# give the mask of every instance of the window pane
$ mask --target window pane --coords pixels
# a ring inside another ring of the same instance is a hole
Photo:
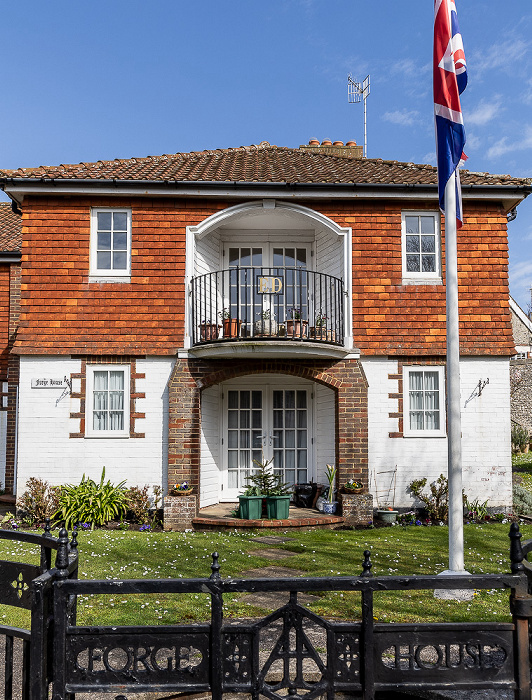
[[[418,233],[418,217],[408,216],[406,216],[405,219],[406,232],[409,233]]]
[[[119,232],[115,232],[113,236],[114,250],[127,250],[127,233]]]
[[[419,252],[419,236],[407,235],[406,240],[406,251],[410,253],[414,253]]]
[[[238,408],[238,392],[236,391],[229,391],[228,394],[228,404],[229,408]]]
[[[112,216],[111,212],[97,212],[97,226],[98,230],[102,230],[111,231],[111,224]]]
[[[118,270],[123,270],[127,269],[127,256],[126,252],[113,252],[113,269]]]
[[[435,255],[422,255],[422,264],[423,272],[435,272]]]
[[[127,231],[127,212],[113,212],[113,227],[115,231]]]
[[[407,267],[407,272],[420,272],[420,263],[418,255],[406,255]]]
[[[111,270],[111,252],[97,252],[97,269],[102,270]]]
[[[435,253],[435,236],[429,236],[425,235],[421,237],[421,248],[422,252],[427,253]],[[408,249],[408,242],[407,244],[407,251]]]
[[[435,216],[420,216],[420,222],[421,226],[420,227],[422,234],[435,234]]]
[[[111,232],[98,232],[97,239],[97,246],[98,250],[111,250]]]

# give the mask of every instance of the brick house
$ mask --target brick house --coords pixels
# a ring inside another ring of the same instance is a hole
[[[98,477],[104,464],[111,480],[163,485],[187,478],[195,487],[198,508],[238,498],[253,459],[270,458],[287,482],[323,481],[326,463],[337,464],[339,485],[351,477],[364,481],[379,503],[411,504],[406,484],[419,475],[433,478],[446,471],[445,346],[445,250],[442,220],[437,205],[436,171],[432,166],[362,158],[360,146],[312,142],[299,148],[276,147],[264,142],[257,146],[0,172],[1,186],[22,213],[22,246],[20,320],[10,353],[20,362],[17,462],[6,467],[6,485],[20,495],[29,476],[38,474],[53,483],[79,480],[83,473]],[[465,491],[501,505],[511,502],[509,358],[515,353],[508,302],[507,213],[531,192],[526,180],[462,171],[465,225],[458,234],[462,393],[466,399],[481,378],[491,380],[482,395],[463,408],[463,458]]]

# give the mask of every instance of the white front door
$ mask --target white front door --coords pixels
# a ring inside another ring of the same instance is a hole
[[[314,475],[311,466],[311,390],[303,387],[279,387],[273,386],[255,387],[244,386],[224,389],[223,465],[221,501],[235,501],[248,485],[247,479],[257,466],[253,463],[272,460],[273,471],[285,482],[291,484],[308,482]]]

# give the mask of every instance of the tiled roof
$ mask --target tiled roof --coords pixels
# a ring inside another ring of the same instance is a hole
[[[12,211],[11,203],[0,203],[0,252],[19,252],[21,248],[22,232],[21,234],[22,224],[22,217]]]
[[[273,146],[263,141],[260,145],[244,147],[116,160],[54,166],[43,166],[0,171],[0,178],[105,180],[135,180],[169,182],[267,182],[278,183],[375,184],[436,185],[436,168],[432,166],[375,159],[345,157],[295,148]],[[494,175],[461,170],[462,185],[506,185],[511,186],[530,185],[530,180],[503,175]]]

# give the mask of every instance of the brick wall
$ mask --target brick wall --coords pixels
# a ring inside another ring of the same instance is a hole
[[[299,377],[324,384],[335,390],[337,415],[336,426],[337,448],[336,460],[340,484],[350,478],[361,480],[368,486],[367,461],[367,384],[365,376],[358,361],[350,360],[339,362],[299,361],[282,360],[222,361],[178,360],[169,385],[169,433],[168,482],[172,483],[186,479],[199,493],[200,441],[200,394],[202,389],[236,377],[247,375],[271,373]]]
[[[183,345],[185,291],[184,286],[186,225],[196,225],[229,203],[189,200],[74,198],[67,200],[30,198],[25,201],[21,314],[20,328],[15,346],[18,353],[172,355]],[[353,229],[353,342],[366,355],[445,355],[445,285],[401,284],[401,203],[379,201],[368,203],[352,201],[319,204],[321,212],[340,224]],[[506,217],[501,208],[490,204],[465,202],[465,224],[458,234],[461,351],[471,355],[511,355],[513,347],[508,299]],[[90,206],[132,207],[132,278],[130,283],[89,283]],[[407,209],[435,209],[414,202]],[[312,208],[314,202],[300,202]]]

